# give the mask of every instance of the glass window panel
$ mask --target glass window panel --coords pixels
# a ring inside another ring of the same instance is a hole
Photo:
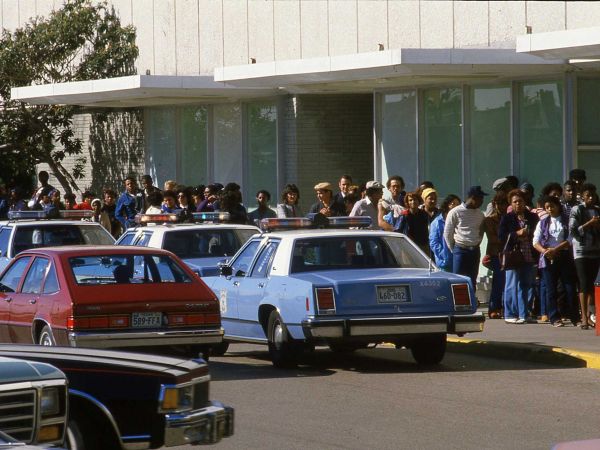
[[[176,148],[175,117],[175,108],[149,108],[147,114],[147,126],[146,130],[148,154],[149,171],[158,186],[162,187],[165,181],[176,178],[176,169],[177,165]]]
[[[474,87],[472,91],[470,109],[471,124],[470,129],[471,152],[470,157],[470,185],[481,185],[484,191],[490,192],[493,181],[511,173],[511,90],[509,86],[500,87]]]
[[[274,104],[255,103],[247,105],[248,155],[247,175],[244,192],[245,203],[252,208],[255,207],[255,195],[258,190],[265,189],[270,192],[272,200],[277,198],[277,109]]]
[[[461,111],[462,93],[461,88],[439,88],[424,90],[424,178],[433,182],[439,194],[439,198],[451,193],[459,195],[462,191],[462,142],[461,131],[462,115]]]
[[[600,145],[600,79],[596,79],[578,78],[577,83],[577,123],[578,145]]]
[[[213,106],[214,116],[214,171],[216,179],[210,181],[216,181],[225,184],[233,181],[239,184],[242,178],[242,135],[241,108],[239,104],[222,104]]]
[[[403,178],[408,189],[412,189],[417,186],[418,182],[417,178],[418,166],[417,153],[416,102],[416,91],[410,91],[383,95],[381,98],[383,103],[382,108],[381,165],[382,180],[384,184],[391,175],[399,175]]]
[[[520,125],[520,179],[534,185],[536,195],[547,182],[554,181],[561,181],[563,177],[563,119],[562,82],[539,82],[520,85],[519,119]]]
[[[592,183],[599,187],[600,183],[600,150],[579,150],[578,152],[577,167],[582,168],[586,171],[586,175],[587,181]]]
[[[207,139],[208,113],[206,107],[186,107],[181,109],[181,172],[178,177],[177,181],[186,185],[195,186],[208,183],[207,158],[207,151],[208,143]]]

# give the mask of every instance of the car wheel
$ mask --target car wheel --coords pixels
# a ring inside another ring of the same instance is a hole
[[[85,441],[84,443],[83,435],[80,429],[78,424],[73,420],[69,420],[68,422],[65,439],[65,445],[67,449],[72,450],[86,450]]]
[[[48,326],[44,326],[41,331],[38,337],[38,344],[44,346],[55,346],[56,344],[51,330]]]
[[[411,353],[418,364],[423,365],[432,365],[439,364],[444,357],[446,350],[446,334],[434,334],[421,338],[411,346]]]
[[[297,352],[294,344],[288,332],[286,327],[277,311],[273,310],[269,316],[268,325],[268,346],[271,359],[274,366],[280,368],[294,368],[297,364]]]
[[[229,343],[227,342],[222,342],[218,344],[212,347],[211,346],[210,354],[213,356],[223,356],[227,351],[229,347]]]

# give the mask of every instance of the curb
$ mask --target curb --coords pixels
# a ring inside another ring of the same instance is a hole
[[[448,352],[472,354],[504,359],[519,359],[530,361],[570,367],[582,367],[600,370],[600,353],[585,352],[571,349],[534,344],[509,342],[487,341],[483,340],[448,337]]]

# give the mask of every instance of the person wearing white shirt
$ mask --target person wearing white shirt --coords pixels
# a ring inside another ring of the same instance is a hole
[[[371,224],[370,229],[381,229],[378,223],[378,203],[381,199],[383,195],[383,185],[377,181],[370,181],[366,183],[366,194],[365,198],[360,200],[355,203],[349,216],[367,216],[371,217]]]

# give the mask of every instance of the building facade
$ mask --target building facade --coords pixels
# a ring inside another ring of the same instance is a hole
[[[88,108],[79,130],[88,143],[88,168],[83,186],[119,185],[129,171],[152,173],[159,185],[169,178],[188,185],[235,181],[242,185],[246,200],[265,187],[276,197],[287,182],[299,185],[304,207],[313,201],[312,186],[319,181],[335,181],[347,172],[359,183],[396,174],[403,176],[410,191],[422,180],[433,180],[441,194],[455,193],[462,196],[469,185],[478,184],[489,190],[493,180],[512,173],[540,189],[546,181],[564,181],[570,168],[586,168],[590,180],[600,183],[600,55],[600,32],[594,27],[600,20],[600,2],[564,1],[297,0],[111,0],[123,22],[135,25],[140,53],[137,63],[138,76],[58,85],[34,86],[13,89],[13,97],[34,103],[78,104]],[[2,0],[2,28],[13,29],[35,15],[44,15],[61,5],[60,0]]]

